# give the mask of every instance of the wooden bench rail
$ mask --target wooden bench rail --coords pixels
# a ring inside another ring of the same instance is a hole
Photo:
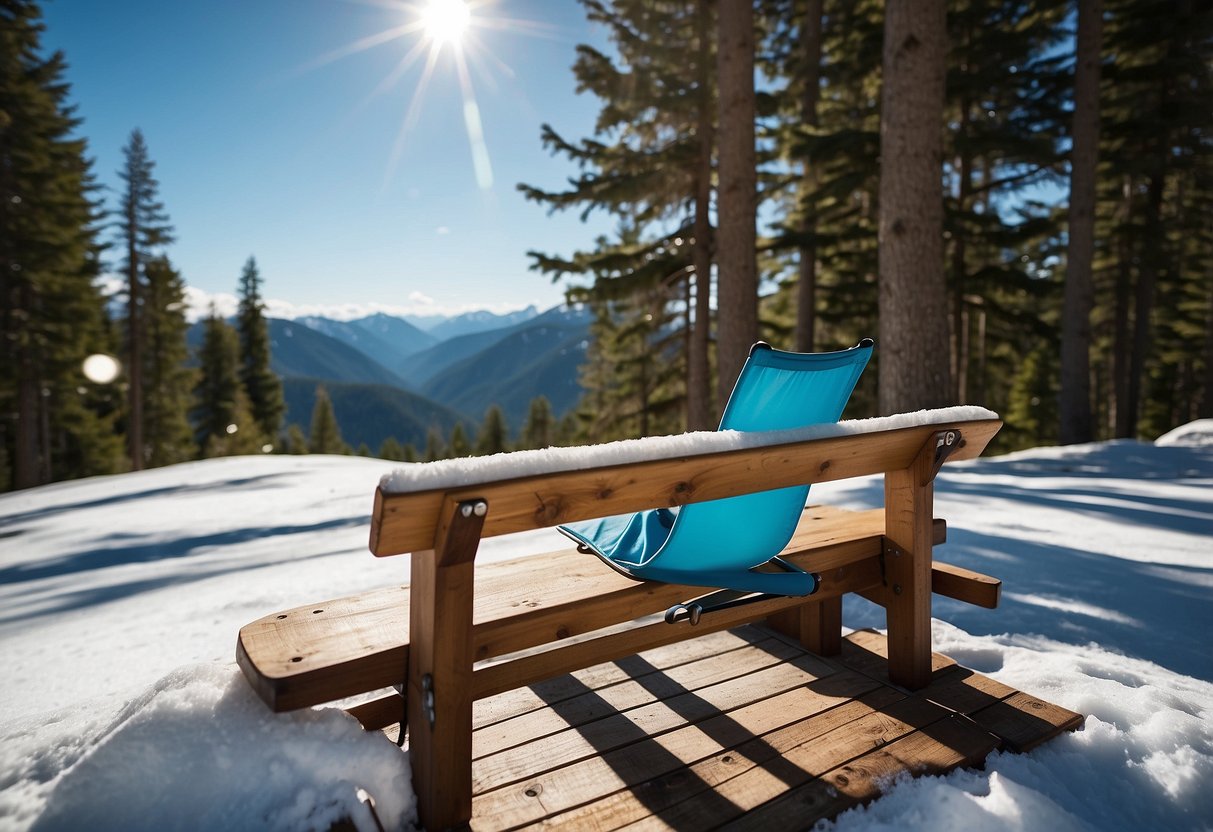
[[[409,588],[398,586],[273,613],[243,627],[238,640],[237,661],[262,700],[275,712],[315,706],[398,684],[408,660],[409,624]],[[536,582],[532,570],[519,567],[522,560],[491,563],[477,568],[473,627],[474,654],[479,661],[580,636],[612,625],[652,615],[696,594],[701,588],[633,582],[603,567],[594,559],[570,549],[524,559],[552,574],[550,582]],[[867,574],[882,548],[883,510],[853,512],[813,505],[783,556],[822,574],[827,586],[837,583],[848,565],[858,574]],[[931,569],[934,593],[989,608],[998,606],[999,580],[935,560]],[[937,517],[933,525],[933,544],[942,544],[946,537],[946,523]],[[401,719],[399,700],[386,710],[388,725]],[[804,610],[814,611],[831,600],[817,596]],[[860,592],[875,599],[877,585]],[[685,638],[681,627],[664,629]]]
[[[977,458],[1003,423],[995,419],[926,425],[681,458],[646,461],[582,471],[563,472],[469,484],[455,488],[401,493],[376,492],[369,548],[378,557],[433,549],[443,501],[486,500],[489,507],[482,534],[486,537],[553,526],[569,522],[714,499],[783,487],[891,472],[908,468],[937,432],[960,429],[962,445],[953,452],[951,460]]]

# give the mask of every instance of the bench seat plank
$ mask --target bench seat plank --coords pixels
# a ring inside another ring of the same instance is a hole
[[[294,710],[384,688],[401,682],[408,649],[409,588],[398,586],[267,615],[241,628],[236,661],[262,699],[275,711]],[[585,633],[658,612],[705,591],[701,588],[635,582],[612,571],[594,558],[569,549],[542,556],[478,565],[474,618],[476,659],[487,659]],[[880,555],[883,527],[883,509],[857,512],[822,506],[810,507],[783,556],[823,575],[825,590],[835,571]],[[942,542],[946,533],[943,521],[935,521],[935,542]],[[535,580],[535,568],[541,563],[544,580]]]

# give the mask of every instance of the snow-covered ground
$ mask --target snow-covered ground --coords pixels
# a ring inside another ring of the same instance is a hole
[[[212,460],[121,476],[70,482],[0,497],[0,829],[325,829],[341,815],[373,829],[358,799],[359,787],[376,795],[378,816],[392,827],[407,827],[413,819],[406,759],[383,736],[363,733],[352,720],[333,708],[272,717],[248,690],[232,660],[238,627],[275,609],[407,581],[408,558],[374,559],[366,550],[372,491],[391,464],[357,457],[272,457]],[[1085,726],[1025,755],[995,754],[984,769],[903,782],[869,807],[845,813],[833,826],[848,830],[1213,829],[1213,424],[1206,420],[1149,445],[1127,441],[1038,450],[946,466],[937,486],[937,514],[950,520],[945,559],[1004,579],[1003,604],[992,612],[937,598],[934,634],[937,649],[996,679],[1087,715]],[[814,489],[810,499],[864,508],[879,504],[881,482],[863,479]],[[554,530],[486,541],[481,557],[500,558],[564,545]],[[851,627],[884,625],[875,607],[848,599],[845,616]]]

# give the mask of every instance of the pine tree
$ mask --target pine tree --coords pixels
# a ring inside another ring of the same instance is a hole
[[[553,444],[555,427],[550,402],[545,396],[541,395],[531,400],[528,414],[522,430],[519,445],[520,449],[537,449],[549,447]]]
[[[503,452],[507,449],[508,439],[508,431],[503,413],[500,407],[494,404],[489,407],[486,411],[482,425],[478,433],[476,448],[476,455],[489,455]]]
[[[203,449],[203,455],[208,458],[226,456],[253,455],[265,452],[267,445],[256,421],[252,416],[248,401],[243,389],[237,385],[230,417],[231,421],[223,433],[210,436]]]
[[[555,278],[584,277],[587,282],[570,286],[569,298],[578,301],[620,301],[638,292],[662,291],[681,314],[684,336],[675,366],[687,377],[681,391],[689,422],[699,425],[709,421],[708,343],[711,251],[714,241],[709,220],[714,94],[709,66],[715,60],[708,2],[651,3],[646,0],[582,0],[590,20],[605,26],[614,47],[614,56],[582,44],[573,70],[580,88],[593,92],[603,103],[593,138],[572,144],[546,124],[541,135],[545,147],[570,159],[582,170],[565,191],[551,192],[525,185],[518,186],[531,199],[558,211],[581,206],[583,217],[596,210],[608,212],[620,220],[616,233],[596,239],[592,249],[561,257],[532,251],[533,267]]]
[[[765,0],[767,34],[761,54],[764,75],[776,86],[765,96],[773,115],[764,120],[778,161],[763,171],[763,194],[775,205],[772,237],[762,244],[770,261],[766,267],[781,277],[778,294],[761,305],[762,337],[790,349],[837,348],[876,334],[877,233],[880,59],[884,4],[878,0],[825,0],[819,21],[812,2]],[[867,409],[847,411],[875,413],[875,402],[864,403],[866,389],[861,386],[852,402]],[[820,24],[820,57],[814,67],[817,34],[814,23]]]
[[[717,402],[722,412],[753,342],[758,340],[758,286],[756,252],[757,168],[755,144],[754,17],[752,0],[718,0],[718,81],[722,119],[718,129],[719,165],[717,250],[718,276]]]
[[[194,406],[191,415],[195,430],[194,436],[199,453],[204,456],[225,452],[227,437],[242,432],[241,440],[259,434],[255,423],[241,422],[241,418],[250,419],[247,402],[239,381],[239,349],[237,333],[219,316],[213,304],[204,325],[204,337],[198,353],[198,380],[194,390]]]
[[[1094,300],[1092,271],[1094,258],[1096,180],[1098,169],[1099,91],[1103,8],[1101,0],[1078,0],[1078,28],[1075,67],[1068,244],[1061,347],[1060,413],[1060,441],[1064,444],[1088,442],[1093,438],[1090,383],[1091,317]]]
[[[308,442],[303,430],[299,424],[293,422],[287,427],[286,438],[286,452],[295,455],[309,454]]]
[[[147,306],[145,265],[158,249],[173,241],[172,230],[162,204],[157,199],[159,184],[152,174],[154,167],[141,131],[135,128],[123,150],[124,166],[118,173],[125,183],[117,224],[121,243],[125,252],[123,267],[127,282],[126,361],[128,376],[127,436],[132,469],[139,470],[144,467],[146,454],[144,431],[144,406],[146,319],[150,313]]]
[[[946,288],[943,278],[941,161],[946,40],[946,5],[944,0],[924,0],[913,7],[893,3],[887,7],[883,56],[880,205],[880,344],[879,385],[881,409],[890,413],[950,404]]]
[[[448,455],[440,430],[436,426],[432,426],[427,430],[426,443],[424,454],[424,461],[428,462],[444,458]]]
[[[146,261],[144,269],[145,276],[144,333],[147,349],[144,355],[143,379],[144,464],[153,467],[184,461],[194,456],[194,444],[187,418],[195,375],[186,365],[188,350],[186,339],[188,324],[185,317],[184,282],[165,256],[157,256]]]
[[[404,447],[393,435],[384,440],[378,453],[378,457],[385,460],[400,461],[405,461],[405,454]]]
[[[253,416],[265,437],[278,436],[285,408],[281,381],[270,368],[270,344],[267,321],[264,316],[265,307],[260,290],[262,281],[254,258],[250,256],[244,266],[238,289],[239,305],[237,316],[237,328],[240,338],[241,380],[249,400]]]
[[[326,454],[348,454],[350,449],[341,436],[339,427],[327,389],[321,385],[315,389],[315,402],[310,422],[308,448],[311,453]]]
[[[116,394],[111,383],[87,381],[80,370],[89,354],[114,352],[101,293],[93,282],[99,273],[98,206],[91,196],[95,189],[84,140],[71,137],[79,122],[68,102],[69,86],[62,80],[67,65],[61,52],[42,57],[40,34],[43,28],[39,4],[25,0],[8,0],[0,5],[0,334],[0,459],[0,490],[29,487],[62,478],[114,472],[122,463],[115,436]]]
[[[462,422],[457,422],[452,430],[449,448],[449,456],[453,458],[459,458],[466,457],[471,455],[471,449]]]
[[[1208,138],[1213,132],[1213,71],[1206,57],[1213,48],[1213,15],[1195,3],[1164,3],[1157,0],[1105,0],[1105,53],[1117,57],[1104,65],[1101,80],[1100,168],[1096,239],[1107,246],[1096,254],[1095,368],[1103,394],[1100,407],[1114,437],[1150,435],[1173,426],[1170,422],[1198,411],[1202,377],[1208,372],[1205,353],[1197,347],[1208,318],[1210,261],[1213,257],[1213,161]]]

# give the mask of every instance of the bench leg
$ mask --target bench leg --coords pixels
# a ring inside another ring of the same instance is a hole
[[[909,468],[885,474],[885,497],[886,547],[885,556],[889,667],[890,681],[913,690],[924,688],[931,680],[931,592],[933,484],[936,469],[937,442],[935,436],[923,448]]]
[[[461,506],[452,506],[451,521],[440,528],[434,551],[413,554],[410,588],[410,642],[407,707],[411,764],[421,826],[433,832],[466,824],[471,818],[472,690],[473,641],[472,634],[474,559],[484,514],[464,513]]]
[[[797,640],[809,651],[822,656],[835,656],[841,654],[842,597],[833,597],[777,613],[767,618],[768,626]]]

